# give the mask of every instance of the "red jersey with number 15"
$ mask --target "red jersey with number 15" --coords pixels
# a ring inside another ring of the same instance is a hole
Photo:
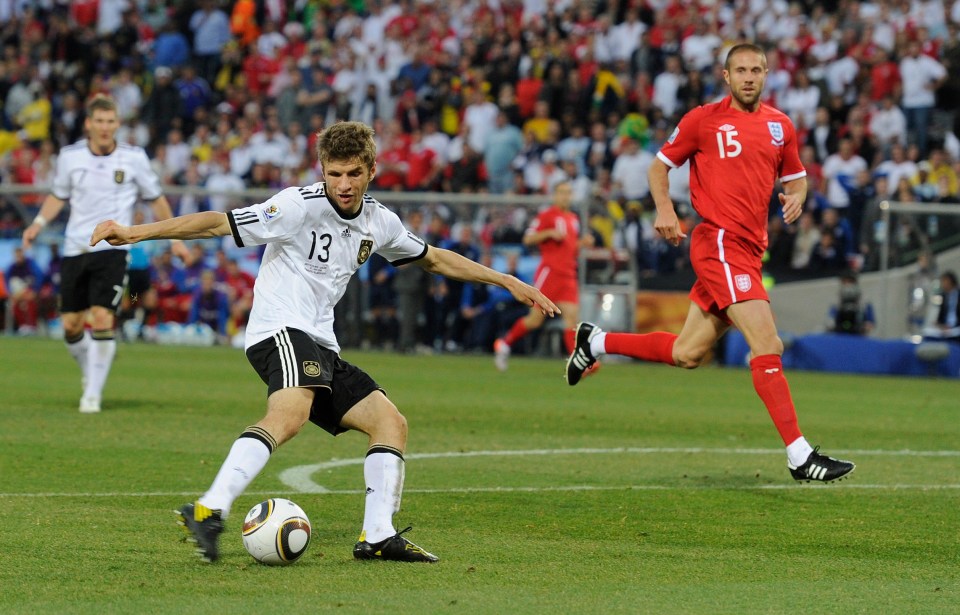
[[[795,128],[786,114],[763,103],[752,113],[741,111],[731,106],[732,99],[729,95],[719,102],[698,107],[687,113],[657,155],[659,159],[674,169],[690,159],[690,183],[691,201],[697,212],[705,221],[757,245],[761,251],[766,248],[768,213],[776,179],[788,181],[804,177],[806,172],[799,158]]]

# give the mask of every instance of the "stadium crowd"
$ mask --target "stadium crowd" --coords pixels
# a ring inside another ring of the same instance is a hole
[[[768,269],[779,279],[877,269],[881,200],[960,203],[960,1],[910,0],[795,2],[780,0],[582,0],[338,1],[299,0],[166,2],[155,0],[0,1],[0,123],[0,180],[36,186],[40,194],[0,198],[0,236],[17,239],[49,186],[58,150],[83,136],[83,103],[99,92],[116,98],[123,124],[117,138],[146,148],[163,183],[225,192],[308,184],[319,179],[313,144],[317,129],[341,119],[362,120],[375,127],[378,143],[376,190],[545,195],[568,179],[587,212],[597,245],[629,250],[643,285],[687,268],[686,246],[673,247],[656,236],[646,170],[684,112],[726,94],[721,67],[727,49],[744,40],[766,47],[769,69],[765,99],[790,115],[797,128],[810,183],[807,211],[797,224],[784,225],[772,194]],[[464,289],[424,277],[415,281],[372,258],[356,298],[383,343],[405,347],[489,348],[502,319],[486,316],[484,331],[469,333],[476,315],[516,308],[486,289]],[[230,276],[230,258],[215,246],[200,244],[189,264],[161,251],[136,260],[150,281],[136,301],[140,319],[210,322],[225,339],[243,324],[251,280]],[[407,223],[430,242],[487,260],[502,245],[517,246],[531,213],[526,207],[464,209],[433,204],[403,212]],[[3,270],[18,326],[32,327],[51,308],[43,300],[57,284],[55,272],[34,273],[26,282],[16,274],[19,260]],[[901,216],[891,231],[894,258],[905,258],[960,230],[947,216]],[[417,292],[419,339],[401,338],[398,296]],[[238,206],[232,197],[171,197],[177,214]],[[683,167],[671,174],[671,190],[689,228],[696,224]],[[345,317],[345,346],[373,336]]]

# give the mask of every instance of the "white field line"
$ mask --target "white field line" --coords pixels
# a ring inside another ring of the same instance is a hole
[[[604,454],[728,454],[751,455],[783,455],[783,449],[722,448],[684,447],[671,448],[657,447],[643,448],[634,447],[592,448],[472,451],[407,454],[406,460],[481,457]],[[523,493],[601,491],[665,491],[778,490],[810,488],[796,483],[726,486],[698,485],[682,486],[644,485],[603,486],[581,485],[537,487],[465,487],[404,489],[405,493],[441,494],[448,493]],[[339,495],[358,495],[364,493],[363,489],[331,490],[312,481],[311,476],[318,471],[363,464],[364,458],[330,460],[322,463],[292,467],[281,472],[278,478],[290,489],[284,493],[305,493]],[[0,498],[29,497],[43,498],[155,497],[193,497],[197,492],[86,492],[74,493],[52,492],[0,493]],[[844,481],[830,486],[834,488],[864,490],[911,490],[932,491],[960,489],[960,484],[862,484],[850,481]],[[879,450],[838,450],[837,455],[865,456],[930,457],[960,457],[960,451],[945,450],[941,451]],[[251,492],[246,495],[278,496],[285,491]]]
[[[829,485],[802,484],[770,484],[762,485],[714,486],[699,485],[687,486],[643,485],[603,486],[581,485],[538,487],[477,487],[404,489],[404,494],[443,494],[586,492],[617,491],[768,491],[814,489],[838,490],[935,491],[947,491],[960,490],[960,484],[861,484],[848,481],[844,481]],[[176,497],[195,498],[200,491],[185,492],[99,492],[77,493],[0,493],[0,498],[119,498]],[[305,492],[280,489],[269,491],[246,491],[243,495],[268,497],[291,496]],[[364,494],[364,489],[326,490],[305,493],[328,495],[344,495],[355,496]]]

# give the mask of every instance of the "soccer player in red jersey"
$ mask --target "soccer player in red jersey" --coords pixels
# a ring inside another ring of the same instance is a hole
[[[536,271],[533,285],[560,307],[564,321],[564,343],[568,352],[572,352],[574,348],[575,330],[579,316],[579,291],[577,273],[577,256],[581,245],[589,246],[593,243],[591,235],[587,234],[581,238],[579,216],[571,210],[573,195],[572,185],[568,180],[555,186],[553,204],[539,213],[525,232],[523,239],[524,246],[539,246],[541,261]],[[540,328],[545,322],[545,315],[532,308],[528,314],[517,320],[503,337],[494,342],[495,366],[502,371],[506,371],[512,345],[528,333]]]
[[[731,94],[719,102],[698,107],[685,114],[649,169],[650,186],[657,211],[655,227],[659,235],[676,246],[685,237],[668,192],[668,172],[690,159],[690,186],[692,203],[703,221],[692,230],[690,254],[697,279],[690,293],[692,303],[680,335],[664,332],[645,334],[605,333],[589,322],[577,325],[576,347],[568,359],[565,376],[569,385],[575,385],[600,354],[609,353],[691,369],[699,366],[721,335],[732,325],[742,332],[751,350],[750,364],[754,388],[766,407],[786,447],[789,471],[795,480],[832,482],[854,471],[855,464],[821,455],[802,435],[781,360],[784,345],[778,335],[766,291],[761,282],[761,259],[767,244],[767,210],[778,177],[784,191],[778,195],[784,220],[790,224],[799,218],[806,195],[806,171],[800,162],[794,126],[786,115],[760,101],[768,66],[761,47],[742,43],[729,50],[723,73]]]

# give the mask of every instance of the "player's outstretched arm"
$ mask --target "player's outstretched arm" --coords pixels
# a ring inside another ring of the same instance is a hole
[[[497,285],[509,291],[519,301],[529,306],[537,305],[545,315],[553,316],[561,313],[557,306],[537,289],[510,275],[498,272],[449,250],[429,246],[426,255],[415,263],[429,272],[465,282],[477,282]]]
[[[226,214],[218,212],[201,212],[141,225],[125,226],[110,220],[102,222],[95,228],[90,241],[91,247],[103,240],[114,246],[126,245],[154,239],[194,239],[224,236],[232,233]]]

